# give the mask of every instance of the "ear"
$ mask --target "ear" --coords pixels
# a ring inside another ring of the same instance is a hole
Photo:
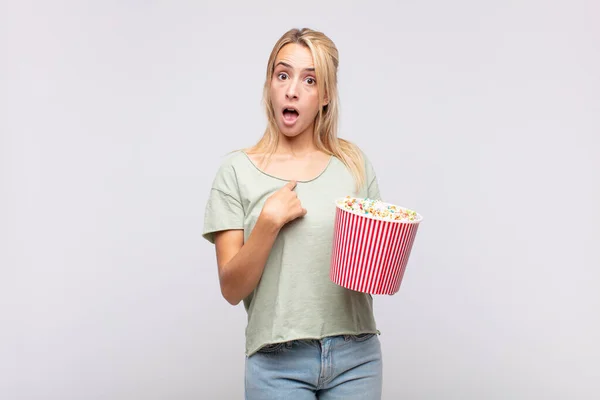
[[[328,95],[326,93],[324,99],[322,106],[323,107],[327,106],[329,103]]]

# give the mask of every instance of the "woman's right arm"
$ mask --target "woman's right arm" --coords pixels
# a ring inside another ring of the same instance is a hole
[[[242,230],[228,230],[215,233],[215,241],[221,291],[224,298],[232,305],[236,305],[255,289],[261,277],[270,252],[277,236],[282,227],[287,223],[306,214],[306,210],[302,206],[294,190],[296,182],[290,182],[268,198],[246,243],[244,243],[244,234]]]

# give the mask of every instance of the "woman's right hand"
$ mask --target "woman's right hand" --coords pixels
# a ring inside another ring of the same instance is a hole
[[[266,201],[261,212],[262,216],[273,223],[279,229],[289,222],[306,215],[307,210],[303,208],[301,203],[297,196],[297,194],[294,190],[296,183],[295,181],[290,181],[280,189],[271,195]]]

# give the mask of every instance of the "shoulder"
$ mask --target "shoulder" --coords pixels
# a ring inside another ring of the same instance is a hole
[[[372,167],[372,163],[369,154],[361,148],[358,148],[364,163],[365,167]]]
[[[369,156],[365,151],[361,150],[360,149],[364,164],[365,178],[365,182],[367,186],[371,186],[376,179],[377,179],[376,174],[375,168]]]
[[[226,154],[222,158],[221,163],[218,170],[235,168],[239,168],[242,164],[242,162],[246,160],[247,156],[245,155],[243,150],[236,150]]]
[[[342,139],[343,142],[345,142],[346,147],[349,151],[350,154],[354,154],[356,156],[356,160],[361,163],[367,177],[367,178],[371,178],[374,176],[375,172],[373,164],[369,155],[365,150],[355,143]]]
[[[247,157],[242,150],[237,150],[225,155],[217,169],[215,176],[213,180],[212,188],[229,193],[237,189],[237,182],[239,173],[244,167],[244,163],[247,162]]]
[[[370,164],[370,160],[368,154],[357,144],[353,142],[343,138],[339,138],[339,143],[342,150],[348,155],[361,160],[365,165]]]
[[[364,165],[365,176],[364,174],[365,181],[364,182],[366,190],[366,197],[374,199],[381,199],[381,196],[379,187],[378,180],[375,168],[371,160],[365,151],[360,150]]]

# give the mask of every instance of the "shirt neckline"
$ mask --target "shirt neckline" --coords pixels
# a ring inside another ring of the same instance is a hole
[[[261,169],[254,163],[250,157],[245,151],[241,150],[241,151],[245,156],[249,163],[259,172],[264,175],[282,182],[289,182],[290,180],[275,176],[266,172]],[[294,180],[298,183],[308,183],[313,182],[322,176],[329,168],[335,156],[330,155],[329,159],[324,169],[318,174],[314,177],[310,179],[306,180]]]

